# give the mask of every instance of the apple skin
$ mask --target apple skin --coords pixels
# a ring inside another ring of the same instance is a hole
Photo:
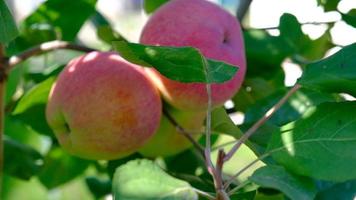
[[[181,152],[191,147],[192,143],[181,133],[177,129],[167,118],[165,115],[162,115],[160,124],[159,128],[152,138],[141,148],[137,151],[143,155],[143,156],[152,158],[160,156],[165,157],[172,156]],[[202,136],[204,124],[205,117],[206,113],[201,111],[199,112],[178,110],[165,104],[166,109],[171,116],[176,120],[179,125],[192,134],[193,138],[197,140]]]
[[[147,77],[142,68],[126,61],[117,54],[108,52],[92,52],[74,59],[69,63],[61,73],[52,88],[50,93],[46,110],[46,114],[47,122],[53,130],[61,145],[68,152],[79,157],[88,159],[103,160],[117,159],[128,155],[134,152],[144,144],[155,132],[159,125],[161,115],[162,103],[158,91],[152,82]]]
[[[220,60],[239,67],[238,71],[232,79],[222,84],[212,84],[212,102],[214,107],[220,106],[227,100],[231,98],[239,89],[244,79],[246,68],[246,63],[244,46],[241,28],[237,19],[226,11],[216,5],[205,0],[172,0],[159,8],[151,17],[143,29],[140,39],[140,43],[149,45],[176,46],[191,46],[199,49],[206,57],[217,60]],[[171,80],[160,74],[155,69],[150,69],[149,73],[155,82],[165,100],[177,108],[185,110],[205,110],[207,107],[207,94],[205,84],[199,83],[182,83]]]

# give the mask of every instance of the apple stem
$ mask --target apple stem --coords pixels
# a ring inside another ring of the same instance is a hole
[[[202,146],[197,142],[196,141],[193,137],[191,133],[184,129],[174,118],[167,110],[166,108],[163,108],[163,113],[168,120],[169,120],[171,124],[175,126],[179,133],[183,134],[194,146],[203,157],[204,157],[204,150]]]
[[[289,90],[286,95],[275,104],[272,108],[268,110],[264,116],[254,124],[251,128],[247,130],[244,134],[235,144],[231,149],[226,155],[224,159],[224,162],[226,162],[232,158],[232,157],[239,148],[244,143],[255,133],[258,128],[262,126],[265,122],[271,118],[274,113],[284,105],[284,104],[289,98],[291,96],[298,90],[301,88],[301,85],[297,84]]]
[[[4,106],[5,86],[6,82],[6,69],[5,71],[6,62],[5,51],[4,53],[3,45],[0,44],[0,196],[2,193],[2,188],[4,159],[4,144],[3,140],[4,128],[4,111],[5,113]]]

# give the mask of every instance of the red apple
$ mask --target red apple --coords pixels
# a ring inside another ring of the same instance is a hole
[[[238,91],[243,81],[246,69],[245,53],[242,32],[238,20],[226,11],[218,6],[205,0],[171,0],[158,9],[150,18],[144,28],[141,34],[140,42],[144,44],[168,46],[191,46],[199,49],[206,57],[217,60],[220,60],[239,67],[238,73],[230,80],[221,84],[212,84],[212,102],[215,107],[221,105]],[[199,83],[182,83],[171,80],[158,73],[156,70],[150,69],[150,75],[155,82],[165,100],[177,108],[187,110],[205,110],[207,107],[207,94],[205,84]]]
[[[132,153],[142,146],[153,135],[157,129],[160,121],[162,104],[158,91],[153,84],[146,76],[142,68],[126,61],[115,53],[109,53],[91,52],[91,53],[81,56],[71,61],[60,74],[50,93],[46,111],[46,115],[48,123],[53,130],[62,147],[70,153],[83,158],[92,159],[117,159]]]

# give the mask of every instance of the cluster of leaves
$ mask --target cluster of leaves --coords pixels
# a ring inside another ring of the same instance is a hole
[[[266,30],[245,30],[244,34],[248,66],[248,72],[242,88],[233,98],[234,106],[229,112],[243,112],[245,116],[243,124],[239,128],[232,122],[224,108],[214,109],[212,116],[213,142],[224,133],[237,139],[286,93],[288,89],[284,84],[285,74],[280,65],[287,59],[301,66],[304,75],[297,82],[303,87],[289,98],[288,102],[250,138],[246,144],[267,165],[254,172],[246,182],[246,187],[242,187],[231,196],[232,199],[261,199],[268,198],[283,199],[287,197],[291,199],[349,199],[354,197],[356,192],[356,158],[354,153],[356,149],[356,101],[346,101],[338,93],[347,93],[356,97],[356,44],[345,47],[333,56],[319,61],[329,49],[335,46],[330,40],[330,23],[328,30],[319,38],[314,41],[302,32],[301,25],[293,15],[285,14],[280,18],[279,36],[271,36]],[[9,75],[6,90],[6,108],[4,150],[5,173],[3,199],[10,198],[15,187],[11,185],[12,177],[25,180],[35,178],[49,190],[78,179],[86,184],[87,188],[95,198],[100,198],[112,192],[117,199],[198,199],[201,192],[214,193],[214,184],[200,156],[192,149],[172,157],[150,161],[137,154],[119,160],[107,161],[88,161],[71,156],[60,148],[51,130],[45,122],[45,106],[50,89],[56,77],[68,60],[78,55],[78,52],[62,51],[48,53],[31,59],[14,68]],[[95,8],[96,0],[49,0],[44,3],[20,24],[18,32],[4,2],[0,0],[0,28],[0,43],[6,43],[6,54],[10,56],[47,41],[58,40],[78,42],[77,35],[83,24],[89,19],[96,28],[98,37],[104,42],[110,44],[115,40],[114,47],[128,60],[148,67],[153,66],[170,78],[184,82],[224,82],[236,72],[226,64],[218,71],[203,68],[222,64],[208,59],[209,66],[204,66],[203,57],[193,48],[170,48],[146,46],[128,43],[112,28],[110,24]],[[165,59],[179,63],[184,58],[186,64],[190,64],[194,72],[186,73],[177,70],[165,72],[161,65],[167,66]],[[145,8],[148,13],[152,12],[167,0],[145,0]],[[318,0],[327,12],[337,10],[337,0]],[[353,10],[346,14],[342,14],[342,19],[351,26],[355,26],[356,20]],[[145,49],[155,52],[156,57],[152,57]],[[234,188],[238,184],[234,182],[229,189]],[[210,72],[207,79],[204,69]]]

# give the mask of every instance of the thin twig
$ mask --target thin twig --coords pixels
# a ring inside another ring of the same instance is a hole
[[[234,188],[229,191],[228,194],[229,195],[233,195],[235,192],[249,184],[250,182],[251,181],[247,180],[246,181],[240,184]]]
[[[339,22],[339,20],[335,20],[337,21],[333,21],[317,22],[306,22],[298,23],[301,25],[318,25],[333,24],[337,22]],[[245,27],[246,30],[272,30],[281,28],[277,26],[274,26],[270,27],[265,27],[259,28],[249,27]]]
[[[232,157],[242,144],[248,140],[250,136],[254,134],[257,129],[264,124],[267,120],[271,118],[274,113],[287,101],[289,97],[295,93],[301,86],[302,85],[296,84],[295,86],[290,89],[286,95],[269,110],[266,113],[263,117],[254,124],[251,128],[247,130],[245,134],[240,138],[226,155],[224,159],[225,162],[232,158]]]
[[[200,195],[210,200],[215,200],[215,197],[208,193],[195,188],[193,188],[194,191]]]
[[[204,154],[204,148],[193,138],[192,134],[182,127],[170,114],[167,110],[168,109],[163,108],[163,113],[168,120],[169,120],[171,124],[175,126],[179,133],[183,134],[194,146],[203,157],[205,157]]]
[[[54,41],[46,42],[27,50],[17,55],[13,56],[10,57],[6,65],[7,69],[7,71],[11,70],[14,66],[20,63],[33,56],[45,53],[51,51],[59,49],[68,49],[86,52],[97,51],[94,49],[83,46],[75,44],[73,44],[63,41],[56,40]]]
[[[270,152],[265,154],[264,154],[261,156],[257,158],[244,167],[231,177],[230,178],[229,180],[225,182],[224,187],[226,190],[232,182],[234,182],[235,179],[242,174],[248,169],[252,166],[256,164],[258,162],[267,157],[272,153]]]
[[[218,154],[218,155],[216,163],[216,183],[217,199],[225,200],[229,199],[229,197],[226,192],[224,188],[223,178],[222,177],[222,173],[224,162],[225,153],[223,149],[219,149]]]

